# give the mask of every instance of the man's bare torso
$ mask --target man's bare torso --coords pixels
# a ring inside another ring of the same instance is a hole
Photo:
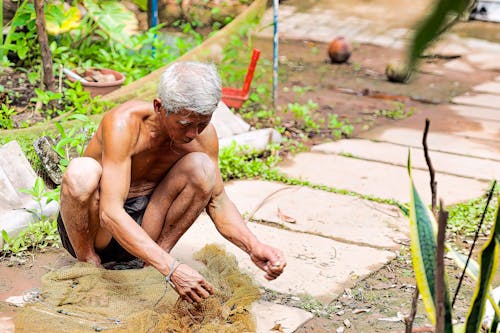
[[[177,161],[190,152],[207,152],[207,146],[215,141],[217,145],[217,135],[212,125],[207,126],[194,140],[188,143],[179,144],[165,138],[158,125],[157,116],[151,103],[133,101],[124,104],[110,111],[105,115],[96,132],[90,141],[83,155],[87,157],[92,157],[102,165],[103,147],[103,140],[109,131],[124,131],[133,138],[134,145],[131,156],[131,163],[130,188],[127,198],[150,194],[168,171]],[[119,123],[119,126],[109,126],[110,121],[105,121],[105,117],[111,117],[111,123]]]

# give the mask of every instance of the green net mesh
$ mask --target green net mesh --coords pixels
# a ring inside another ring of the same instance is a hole
[[[138,333],[145,332],[255,332],[255,325],[249,309],[252,302],[259,298],[259,290],[250,277],[239,271],[236,258],[215,245],[208,245],[194,255],[194,258],[204,263],[206,267],[201,273],[216,288],[216,293],[198,305],[192,305],[178,299],[177,293],[167,286],[162,275],[152,267],[133,270],[106,270],[83,262],[45,274],[42,278],[42,289],[39,300],[21,309],[15,317],[16,332],[93,332],[97,331]]]

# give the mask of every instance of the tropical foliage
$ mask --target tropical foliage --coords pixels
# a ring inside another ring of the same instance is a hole
[[[412,180],[410,154],[408,160],[408,169],[410,181],[411,198],[409,212],[412,260],[417,282],[417,286],[422,296],[423,302],[429,318],[432,322],[436,324],[436,289],[435,282],[437,238],[437,223],[429,209],[423,202]],[[444,301],[445,317],[445,327],[444,332],[450,333],[457,332],[475,333],[480,332],[486,301],[490,302],[495,310],[496,316],[500,315],[499,305],[495,303],[491,294],[491,283],[496,271],[500,247],[500,205],[498,206],[494,223],[491,229],[489,238],[479,255],[479,265],[474,260],[470,260],[466,271],[471,278],[476,281],[476,286],[467,317],[465,327],[452,326],[452,310],[447,286],[445,281],[445,297]],[[450,257],[454,259],[458,266],[464,269],[467,258],[455,250],[448,244],[444,244]],[[491,324],[488,332],[496,332],[498,319]]]

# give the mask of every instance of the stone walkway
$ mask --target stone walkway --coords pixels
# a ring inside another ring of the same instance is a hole
[[[430,201],[428,174],[421,146],[421,132],[408,128],[393,128],[386,126],[363,133],[362,137],[315,146],[310,152],[300,154],[279,168],[285,173],[311,182],[357,193],[359,195],[344,195],[308,188],[261,181],[238,181],[227,184],[226,190],[242,213],[252,217],[248,227],[262,240],[282,249],[287,256],[288,266],[282,277],[272,282],[266,281],[247,255],[221,237],[206,215],[201,216],[175,248],[173,254],[195,267],[201,265],[193,261],[192,254],[208,243],[219,243],[236,256],[242,269],[250,273],[259,285],[270,290],[298,297],[309,295],[326,304],[337,298],[344,290],[378,269],[394,258],[402,243],[408,241],[408,221],[395,206],[367,200],[367,196],[406,202],[409,196],[409,182],[406,169],[407,147],[411,147],[415,182],[426,202]],[[428,140],[436,170],[440,196],[449,204],[477,197],[485,192],[491,179],[500,177],[500,78],[477,86],[469,93],[455,98],[449,106],[449,119],[458,116],[475,125],[469,129],[448,133],[430,133]],[[326,42],[341,34],[360,43],[367,42],[387,47],[402,48],[406,43],[408,31],[404,29],[385,29],[367,19],[357,18],[337,19],[334,11],[313,9],[298,13],[292,5],[282,5],[280,13],[281,38],[307,39]],[[466,60],[450,60],[448,67],[460,71],[473,70],[475,66],[498,69],[500,45],[450,36],[436,47],[434,52],[463,54]],[[280,324],[283,332],[291,332],[314,315],[304,310],[261,301],[252,308],[257,320],[258,332],[272,332],[273,325]],[[266,14],[262,26],[267,25],[272,14],[270,9]],[[221,132],[228,122],[220,120],[218,127]],[[238,119],[236,127],[246,128]],[[265,36],[270,31],[263,29],[260,35]]]

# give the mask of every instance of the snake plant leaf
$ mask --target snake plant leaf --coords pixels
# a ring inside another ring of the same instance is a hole
[[[436,265],[435,261],[436,253],[436,242],[437,224],[431,212],[423,202],[414,185],[412,177],[411,166],[411,155],[409,152],[408,157],[408,169],[411,190],[410,197],[410,206],[409,211],[411,247],[412,260],[418,288],[422,296],[424,306],[432,323],[436,323],[435,290],[435,273]],[[447,288],[445,282],[445,333],[452,333],[453,329],[451,321],[451,306],[448,295]]]
[[[495,273],[498,262],[500,233],[500,201],[497,209],[497,213],[490,237],[486,244],[484,246],[479,256],[479,261],[480,269],[478,282],[475,289],[472,303],[471,303],[466,321],[466,332],[479,332],[481,325],[485,309],[485,303],[488,295],[488,291]]]
[[[129,10],[122,4],[117,1],[105,0],[83,0],[84,6],[88,10],[88,14],[92,19],[105,33],[111,39],[126,45],[130,45],[130,37],[137,29],[138,23],[134,13]]]
[[[52,35],[59,35],[65,32],[70,31],[78,27],[81,21],[81,15],[79,9],[76,7],[71,7],[67,10],[65,10],[62,4],[55,4],[51,3],[47,5],[45,11],[45,15],[47,32]]]
[[[455,262],[459,268],[463,270],[465,268],[465,264],[467,263],[466,274],[474,281],[478,281],[479,277],[479,265],[474,259],[470,258],[468,264],[467,261],[467,256],[458,252],[454,249],[448,244],[446,244],[447,252],[447,256]],[[495,301],[493,295],[490,288],[489,288],[487,297],[495,312],[495,316],[500,316],[500,309],[499,305]]]
[[[413,70],[416,66],[419,58],[431,42],[439,37],[444,31],[446,26],[455,19],[461,16],[470,6],[473,0],[440,0],[435,2],[435,5],[431,12],[417,27],[408,52],[408,69]]]

